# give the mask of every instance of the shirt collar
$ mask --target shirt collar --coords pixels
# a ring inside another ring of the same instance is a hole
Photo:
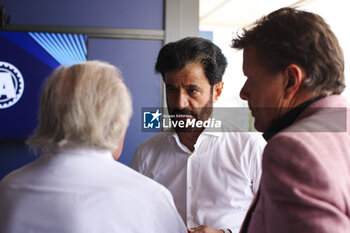
[[[58,154],[71,154],[76,156],[80,155],[88,157],[93,156],[94,156],[111,160],[114,160],[112,153],[109,150],[105,149],[90,147],[86,146],[82,146],[76,145],[78,146],[72,146],[64,147],[59,149]]]
[[[263,133],[263,137],[264,137],[266,141],[268,141],[274,136],[292,124],[305,109],[313,103],[320,99],[324,97],[325,96],[319,96],[306,101],[294,108],[288,112],[283,116],[274,124],[268,129]]]
[[[200,134],[199,138],[204,136],[201,135],[205,135],[214,136],[218,137],[222,135],[222,132],[214,132],[207,129],[204,129],[202,133]],[[165,131],[165,132],[169,133],[169,137],[173,137],[174,138],[178,137],[176,131],[173,129],[169,130]]]
[[[202,133],[199,136],[195,144],[195,150],[201,143],[205,138],[212,137],[219,137],[223,134],[220,132],[213,132],[209,130],[205,129],[204,129]],[[182,144],[175,130],[174,129],[170,129],[172,130],[168,130],[164,132],[169,133],[168,137],[173,139],[182,150],[190,154],[194,153],[190,151],[187,147]]]

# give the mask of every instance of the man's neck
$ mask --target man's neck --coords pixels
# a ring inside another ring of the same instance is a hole
[[[198,138],[203,131],[202,129],[201,131],[187,132],[176,132],[179,138],[181,143],[186,146],[189,150],[193,152],[194,150],[194,146],[196,143]]]

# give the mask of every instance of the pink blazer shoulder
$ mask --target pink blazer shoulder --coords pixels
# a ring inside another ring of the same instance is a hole
[[[256,201],[254,210],[250,209],[247,214],[252,216],[250,221],[245,221],[240,232],[257,233],[300,233],[350,233],[350,114],[349,105],[343,96],[333,95],[322,99],[309,106],[292,125],[276,135],[268,143],[263,153],[262,173],[259,197]]]

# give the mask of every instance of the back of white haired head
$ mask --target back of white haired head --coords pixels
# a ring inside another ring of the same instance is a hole
[[[110,150],[115,151],[118,147],[119,141],[123,136],[128,126],[132,111],[132,104],[130,94],[122,79],[120,71],[114,66],[104,62],[98,61],[88,61],[67,68],[62,66],[56,69],[47,79],[41,96],[39,116],[39,123],[37,128],[27,141],[27,143],[32,149],[39,150],[49,154],[62,147],[71,146],[85,146]]]

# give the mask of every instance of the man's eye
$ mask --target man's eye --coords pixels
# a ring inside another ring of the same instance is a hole
[[[195,94],[199,91],[198,90],[194,89],[190,89],[187,91],[191,94]]]

